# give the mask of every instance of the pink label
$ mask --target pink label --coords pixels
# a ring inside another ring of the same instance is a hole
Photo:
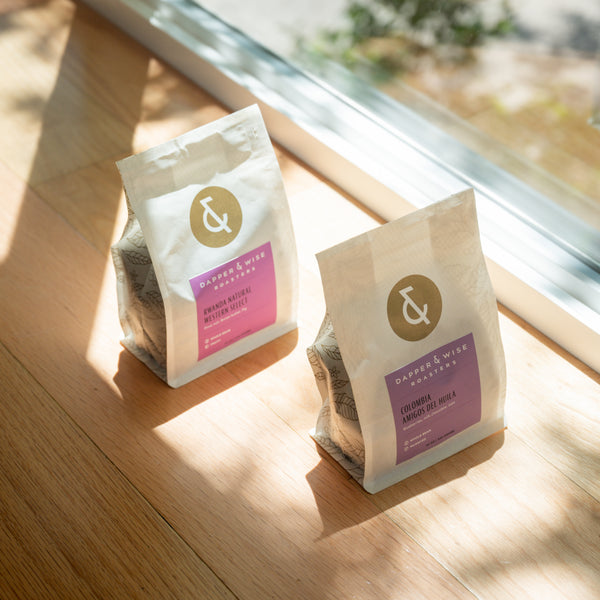
[[[445,345],[385,377],[395,419],[397,446],[397,465],[441,443],[479,421],[481,417],[481,390],[477,356],[473,336],[469,334]]]
[[[190,280],[191,286],[196,300],[198,327],[198,361],[232,344],[239,340],[276,322],[277,303],[275,274],[271,244],[268,242],[262,246]]]

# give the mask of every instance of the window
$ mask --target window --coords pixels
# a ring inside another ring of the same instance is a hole
[[[403,29],[402,21],[395,24],[384,0],[354,0],[354,20],[346,18],[346,1],[312,2],[312,11],[301,2],[291,5],[273,0],[241,4],[232,0],[87,0],[234,110],[258,100],[273,138],[388,220],[469,186],[475,188],[484,248],[499,301],[599,371],[600,365],[600,131],[587,122],[594,121],[593,82],[600,84],[594,29],[600,21],[600,9],[584,1],[562,0],[540,10],[540,0],[520,0],[518,13],[503,1],[477,3],[448,0],[445,6],[481,5],[483,12],[440,16],[439,10],[425,13],[423,30]],[[454,35],[470,36],[484,30],[484,45],[455,47],[447,41]],[[395,0],[406,12],[435,8],[435,0]],[[413,46],[413,53],[401,58],[397,45]]]

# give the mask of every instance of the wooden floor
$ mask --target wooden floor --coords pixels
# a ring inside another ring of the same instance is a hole
[[[68,0],[0,2],[0,451],[0,595],[2,599],[80,598],[397,599],[493,598],[596,599],[600,596],[600,378],[501,307],[501,325],[508,367],[508,430],[374,496],[367,494],[314,445],[308,434],[321,404],[305,353],[323,317],[324,305],[314,252],[374,226],[378,221],[285,152],[277,150],[293,214],[301,265],[300,324],[298,330],[178,390],[170,389],[120,346],[114,274],[108,251],[124,224],[124,198],[114,161],[226,114],[226,109],[81,4]],[[314,212],[343,215],[343,229],[335,232],[329,218],[313,220]]]

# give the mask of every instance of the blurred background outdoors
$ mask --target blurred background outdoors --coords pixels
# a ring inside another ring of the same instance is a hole
[[[241,6],[237,0],[196,0],[200,5],[294,64],[324,77],[339,65],[420,114],[482,155],[521,178],[600,230],[600,0],[298,0],[292,4],[274,0],[254,0]]]

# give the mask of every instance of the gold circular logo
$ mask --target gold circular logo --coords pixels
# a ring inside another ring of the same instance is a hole
[[[441,316],[442,308],[442,299],[439,290],[433,281],[423,275],[413,274],[402,279],[395,284],[388,297],[387,306],[388,319],[391,327],[398,336],[408,341],[417,341],[425,338],[435,329]]]
[[[242,212],[240,204],[234,195],[223,187],[211,186],[200,191],[193,200],[190,211],[190,223],[193,234],[200,243],[211,248],[217,248],[225,246],[235,239],[241,229],[242,221]]]

